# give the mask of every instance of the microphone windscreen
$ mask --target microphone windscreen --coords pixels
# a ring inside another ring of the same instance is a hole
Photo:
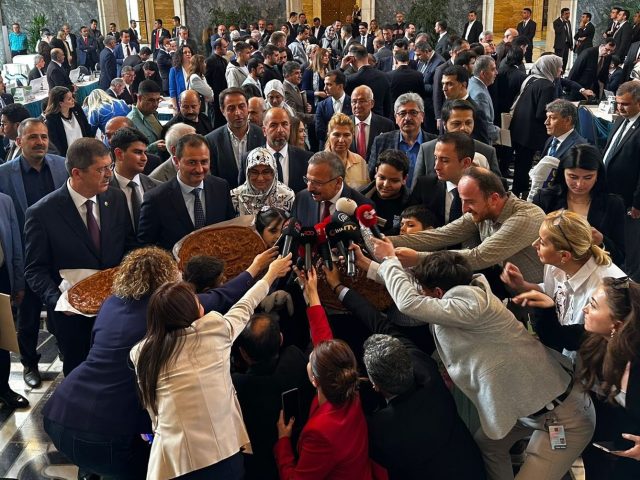
[[[282,230],[282,235],[285,236],[289,235],[291,236],[298,237],[300,234],[302,226],[298,220],[292,217],[287,219],[283,225]]]
[[[318,243],[326,243],[327,241],[327,237],[325,229],[326,224],[323,223],[319,223],[314,226],[316,232],[317,242]]]
[[[303,227],[301,230],[299,239],[300,243],[304,245],[309,244],[315,244],[317,236],[315,228],[309,227]]]
[[[354,200],[347,198],[339,198],[336,203],[336,210],[345,213],[350,216],[353,216],[358,206]]]
[[[371,228],[377,225],[378,218],[375,210],[372,206],[367,204],[363,204],[358,207],[356,211],[356,218],[362,225],[366,227]]]

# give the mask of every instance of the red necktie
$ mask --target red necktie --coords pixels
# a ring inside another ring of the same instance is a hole
[[[332,202],[330,201],[324,201],[324,204],[321,221],[330,216],[330,207],[332,204]]]
[[[366,158],[367,145],[366,144],[366,123],[360,122],[358,125],[357,148],[357,152],[363,159]]]
[[[156,31],[156,37],[155,48],[158,49],[159,47],[160,31]]]

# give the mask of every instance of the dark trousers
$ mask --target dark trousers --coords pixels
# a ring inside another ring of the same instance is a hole
[[[570,50],[568,45],[561,49],[554,49],[554,53],[558,56],[562,58],[562,68],[564,74],[564,70],[565,71],[568,59],[568,55]]]
[[[49,312],[52,317],[55,328],[59,348],[64,357],[63,364],[63,372],[66,377],[75,368],[86,359],[90,348],[91,333],[95,319],[79,315],[67,315],[61,312]]]
[[[518,196],[523,193],[529,190],[529,173],[532,167],[535,151],[522,145],[516,144],[514,146],[515,153],[514,164],[514,179],[512,189],[513,193]]]
[[[5,392],[10,389],[8,383],[10,372],[10,355],[9,351],[0,349],[0,392]],[[11,294],[12,291],[6,263],[0,266],[0,293]]]
[[[209,480],[213,479],[218,480],[242,480],[244,477],[244,466],[242,454],[239,452],[228,458],[209,466],[180,476],[175,478],[189,480]]]
[[[37,367],[40,357],[37,351],[37,346],[40,324],[40,317],[42,306],[42,302],[38,295],[26,286],[23,300],[18,310],[18,340],[21,356],[21,362],[24,366],[33,367]],[[51,333],[56,333],[50,329]]]
[[[150,445],[141,439],[140,435],[109,435],[79,431],[64,426],[45,417],[43,421],[45,430],[58,450],[64,454],[71,462],[84,470],[88,470],[105,478],[116,480],[138,480],[146,478],[146,474],[150,451]]]

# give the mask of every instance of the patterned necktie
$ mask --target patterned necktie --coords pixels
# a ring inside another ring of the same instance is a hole
[[[361,121],[358,125],[357,149],[357,152],[363,159],[366,158],[367,145],[366,144],[366,123]]]
[[[277,171],[278,179],[279,181],[284,183],[284,179],[282,167],[281,163],[282,155],[280,152],[276,152],[274,155],[277,165]]]
[[[458,190],[456,187],[451,192],[453,198],[452,201],[449,214],[449,222],[456,220],[462,216],[462,205]]]
[[[556,154],[559,141],[555,136],[552,140],[549,150],[548,155],[555,158]]]
[[[191,192],[194,196],[194,226],[196,230],[201,228],[205,226],[205,216],[202,203],[200,199],[200,194],[201,188],[194,188]]]
[[[100,249],[101,243],[100,238],[100,229],[98,225],[97,221],[93,214],[93,201],[88,199],[85,203],[86,209],[86,220],[88,232],[94,246],[99,253]]]
[[[138,231],[137,230],[139,219],[141,203],[140,197],[137,189],[138,185],[135,181],[130,181],[127,186],[131,189],[131,200],[132,210],[134,222],[134,230]]]

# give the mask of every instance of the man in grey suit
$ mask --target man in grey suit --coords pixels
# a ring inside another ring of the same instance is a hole
[[[47,153],[49,144],[48,129],[45,123],[40,119],[30,118],[22,121],[18,128],[16,143],[22,153],[13,160],[0,166],[0,191],[11,197],[16,211],[20,233],[24,244],[24,229],[26,210],[45,196],[64,184],[68,177],[64,157]],[[37,352],[38,337],[42,304],[40,297],[27,285],[24,298],[18,310],[18,340],[21,356],[21,362],[24,366],[23,379],[30,388],[38,388],[42,382],[38,366],[40,356]]]
[[[473,71],[473,76],[469,78],[468,94],[482,112],[487,120],[488,133],[490,140],[494,143],[499,139],[500,129],[494,123],[494,110],[493,101],[489,92],[488,87],[494,83],[497,75],[497,69],[494,59],[488,55],[480,55],[476,60]]]
[[[514,479],[509,449],[517,441],[531,434],[528,449],[535,455],[528,455],[521,469],[530,478],[561,478],[590,441],[595,427],[595,410],[589,396],[574,379],[571,360],[546,347],[530,334],[527,330],[492,292],[484,275],[473,275],[472,267],[464,254],[446,251],[436,252],[422,260],[413,280],[399,260],[391,242],[374,239],[376,258],[385,258],[377,271],[401,313],[430,324],[438,351],[454,383],[477,407],[481,425],[474,437],[483,455],[488,478],[495,480]],[[444,228],[454,227],[459,220]],[[415,279],[421,287],[422,292],[416,287]],[[474,216],[480,214],[469,209]],[[563,438],[558,442],[557,433]]]
[[[445,102],[442,111],[442,119],[445,132],[461,132],[471,135],[474,128],[474,107],[468,102],[464,100],[455,100]],[[421,145],[416,164],[413,181],[411,187],[413,188],[418,177],[423,175],[435,173],[434,168],[434,155],[436,140],[431,140]],[[491,171],[500,176],[500,171],[495,148],[491,146],[474,139],[474,146],[476,154],[474,161],[481,164],[483,159],[478,157],[478,153],[483,156]]]
[[[251,124],[248,120],[248,106],[246,92],[240,87],[231,87],[222,91],[219,98],[222,112],[228,123],[216,129],[205,137],[208,143],[211,156],[211,174],[226,180],[231,190],[238,186],[239,169],[243,155],[255,148],[264,144],[264,135],[258,126]]]
[[[315,117],[311,112],[311,106],[307,101],[306,93],[301,91],[299,87],[302,76],[302,71],[299,63],[295,61],[289,61],[284,64],[283,69],[284,80],[283,85],[286,103],[295,111],[296,117],[309,126],[314,123]]]
[[[170,157],[153,170],[149,176],[150,178],[160,182],[166,182],[176,177],[178,166],[175,160],[175,153],[178,140],[183,136],[196,133],[195,128],[189,125],[181,123],[177,123],[169,128],[165,136],[165,142],[167,150],[170,154]]]
[[[142,173],[147,162],[146,152],[148,144],[146,136],[134,128],[121,128],[111,137],[110,142],[111,155],[115,162],[114,173],[110,182],[111,186],[121,189],[125,194],[134,229],[137,233],[141,203],[145,192],[162,183],[150,178]]]

